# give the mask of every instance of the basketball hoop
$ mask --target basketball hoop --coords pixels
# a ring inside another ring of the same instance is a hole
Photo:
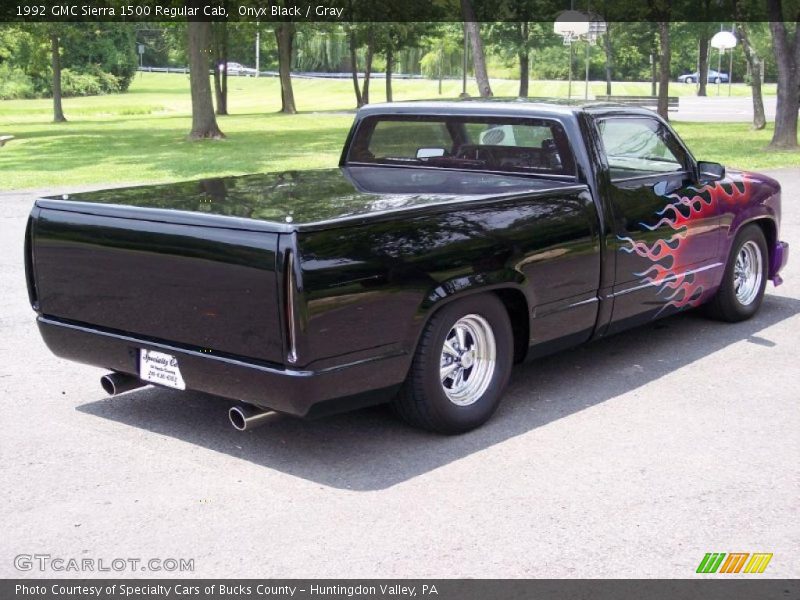
[[[578,11],[571,10],[561,12],[557,17],[554,23],[554,33],[561,36],[564,40],[564,45],[569,45],[581,37],[587,35],[590,30],[590,22],[588,14]]]

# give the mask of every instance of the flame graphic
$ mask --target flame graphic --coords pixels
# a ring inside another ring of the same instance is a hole
[[[640,224],[644,234],[658,230],[666,230],[665,235],[653,241],[637,240],[630,237],[618,236],[619,241],[627,243],[619,249],[627,253],[635,254],[651,261],[652,265],[642,272],[634,273],[644,283],[657,287],[657,295],[663,295],[666,302],[662,310],[670,306],[680,308],[699,305],[705,300],[710,288],[712,275],[710,271],[699,271],[687,274],[686,259],[696,238],[694,234],[705,220],[721,213],[723,205],[733,205],[748,201],[751,193],[751,181],[744,173],[740,182],[717,182],[697,188],[689,186],[690,195],[670,194],[665,197],[670,202],[655,215],[662,217],[655,225]]]

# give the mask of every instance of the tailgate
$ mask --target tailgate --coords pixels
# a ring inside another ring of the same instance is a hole
[[[221,353],[273,362],[282,362],[283,353],[276,278],[276,259],[279,233],[149,220],[140,212],[133,218],[43,208],[34,210],[31,246],[36,299],[43,315],[209,352]]]

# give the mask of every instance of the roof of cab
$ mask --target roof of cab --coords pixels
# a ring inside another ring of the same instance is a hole
[[[420,100],[372,104],[366,105],[358,110],[358,117],[388,114],[471,115],[556,116],[573,115],[580,112],[601,113],[619,113],[651,115],[656,114],[648,109],[615,103],[585,100],[575,100],[544,98],[494,97],[490,98],[469,98],[450,100]]]

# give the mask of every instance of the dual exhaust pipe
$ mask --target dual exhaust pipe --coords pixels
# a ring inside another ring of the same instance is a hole
[[[274,411],[261,409],[253,405],[245,404],[239,404],[231,407],[228,412],[228,417],[231,424],[237,431],[246,431],[251,430],[272,420],[277,417],[278,413]],[[108,395],[113,396],[148,385],[148,383],[134,376],[117,372],[113,372],[103,376],[100,381],[103,389]]]
[[[133,376],[117,372],[113,372],[103,376],[100,381],[102,387],[106,393],[112,396],[145,386],[147,383]]]
[[[239,404],[231,407],[228,412],[229,421],[233,427],[239,431],[248,431],[278,418],[279,413],[269,410],[264,410],[252,405],[244,404]]]

